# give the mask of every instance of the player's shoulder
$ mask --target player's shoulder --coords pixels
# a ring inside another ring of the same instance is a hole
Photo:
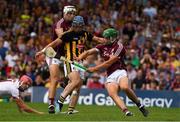
[[[55,23],[56,28],[57,27],[61,27],[65,21],[64,18],[61,18],[60,20]]]
[[[70,29],[67,31],[63,32],[61,39],[63,39],[72,38],[74,34],[74,32]]]
[[[119,40],[115,42],[114,45],[118,47],[124,48],[124,46],[121,42],[121,40]]]
[[[64,18],[62,18],[56,23],[60,23],[61,24],[65,22]]]
[[[63,35],[67,36],[65,35],[70,35],[74,34],[74,30],[73,32],[70,28],[69,30],[63,32]]]
[[[89,32],[85,30],[81,30],[80,33],[84,35],[85,34],[91,34]]]
[[[95,48],[100,49],[102,49],[106,47],[104,44],[99,44],[95,46]]]

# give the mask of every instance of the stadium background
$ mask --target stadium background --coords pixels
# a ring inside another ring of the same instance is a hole
[[[38,87],[48,88],[49,84],[49,77],[48,68],[45,62],[40,63],[35,61],[34,56],[36,52],[41,49],[51,41],[51,30],[52,24],[58,21],[62,16],[62,10],[64,5],[75,5],[78,10],[77,14],[84,17],[86,24],[86,29],[97,36],[101,36],[103,30],[109,27],[115,27],[119,32],[120,37],[127,41],[128,48],[126,56],[126,61],[129,80],[134,90],[147,91],[156,91],[158,93],[162,91],[167,91],[166,94],[176,92],[179,97],[180,83],[179,77],[180,57],[179,45],[180,39],[180,27],[179,23],[180,3],[178,0],[6,0],[8,1],[1,0],[0,4],[0,79],[1,79],[21,76],[21,74],[26,74],[33,79],[33,87]],[[101,71],[93,74],[87,74],[83,87],[89,89],[104,89],[105,71]],[[28,101],[32,94],[32,90],[28,90],[23,96]],[[102,62],[102,58],[98,57],[98,60],[92,62],[91,66],[96,65]],[[89,60],[93,60],[96,58],[92,56]],[[96,44],[90,44],[92,48]],[[180,103],[179,99],[176,101]]]

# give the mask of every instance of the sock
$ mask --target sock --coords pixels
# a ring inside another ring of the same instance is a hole
[[[54,105],[54,98],[49,98],[49,105]]]
[[[141,105],[141,103],[139,102],[135,104],[138,106],[136,107],[140,107]]]
[[[59,100],[61,104],[62,103],[63,104],[65,100],[65,98],[61,96],[60,96]]]
[[[75,108],[76,107],[69,106],[68,109],[68,111],[73,112],[73,111]]]
[[[125,113],[129,110],[126,108],[121,110],[123,111],[121,112]]]

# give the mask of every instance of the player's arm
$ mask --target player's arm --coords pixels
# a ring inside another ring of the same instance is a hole
[[[63,28],[59,27],[61,28],[57,28],[56,27],[55,32],[57,35],[59,39],[62,35],[64,31],[63,32]]]
[[[79,60],[86,59],[87,56],[100,52],[99,51],[97,48],[93,48],[91,49],[90,49],[86,51],[85,51],[81,54],[80,54],[78,58],[77,56],[77,60]]]
[[[118,56],[112,55],[111,55],[109,59],[109,60],[106,61],[94,67],[92,67],[88,68],[88,71],[93,72],[95,72],[103,68],[107,69],[109,67],[118,60],[119,60]]]
[[[53,48],[57,46],[62,43],[62,40],[59,38],[57,38],[57,39],[48,44],[47,46],[40,51],[36,53],[35,57],[37,60],[39,56],[43,55],[45,51],[48,47],[52,47]]]
[[[58,38],[54,41],[53,41],[46,46],[43,50],[44,50],[49,47],[52,47],[53,48],[61,44],[62,42],[63,41],[59,38]]]
[[[93,36],[92,40],[98,42],[96,43],[101,43],[102,44],[107,42],[108,41],[104,38],[99,37],[95,36]]]
[[[31,108],[25,104],[21,98],[14,98],[15,101],[17,105],[20,112],[23,112],[24,111],[28,113],[42,114],[44,113],[42,112],[40,112],[32,108]]]
[[[59,38],[57,38],[57,39],[48,44],[43,50],[40,51],[44,52],[46,48],[51,47],[53,48],[57,46],[62,43],[62,40]]]

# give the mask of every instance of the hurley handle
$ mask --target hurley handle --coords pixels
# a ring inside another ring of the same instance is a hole
[[[81,64],[75,61],[72,61],[68,59],[63,56],[61,56],[60,59],[61,60],[65,61],[72,64],[78,69],[84,71],[85,71],[88,69],[85,67]]]

